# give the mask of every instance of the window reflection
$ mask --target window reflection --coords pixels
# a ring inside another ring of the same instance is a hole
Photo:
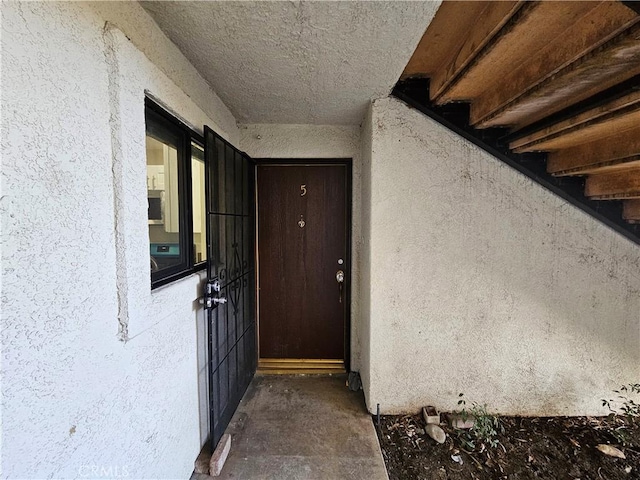
[[[197,144],[192,143],[192,184],[193,218],[194,263],[199,263],[206,260],[206,218],[205,195],[205,176],[204,149]]]
[[[151,272],[157,271],[181,264],[180,247],[180,231],[178,161],[178,152],[174,142],[169,138],[164,138],[160,135],[147,135],[146,139],[148,210],[151,263]]]

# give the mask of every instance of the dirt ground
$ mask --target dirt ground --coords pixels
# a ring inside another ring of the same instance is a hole
[[[497,447],[469,452],[463,449],[455,429],[441,424],[447,435],[445,444],[438,444],[424,433],[425,423],[421,415],[403,416],[381,416],[379,427],[375,415],[374,421],[382,449],[390,480],[428,479],[433,480],[507,479],[511,480],[532,479],[613,480],[617,479],[640,480],[640,422],[630,423],[622,417],[535,417],[531,418],[513,417],[501,417],[504,433],[496,436],[500,443]],[[609,444],[616,447],[624,453],[626,460],[606,455],[595,448],[600,444]]]

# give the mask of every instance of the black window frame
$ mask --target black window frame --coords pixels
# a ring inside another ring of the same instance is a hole
[[[176,265],[154,272],[150,272],[151,288],[153,290],[205,269],[207,264],[206,259],[199,263],[195,263],[194,258],[192,170],[192,142],[204,149],[204,137],[189,126],[148,97],[145,97],[145,136],[149,134],[150,128],[167,131],[178,138],[178,195],[180,263]],[[208,171],[205,157],[205,172]],[[146,249],[151,258],[150,248]]]

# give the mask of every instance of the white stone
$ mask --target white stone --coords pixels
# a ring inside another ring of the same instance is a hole
[[[446,434],[443,429],[439,426],[434,424],[427,424],[425,428],[425,432],[433,439],[438,443],[443,444],[446,440]]]

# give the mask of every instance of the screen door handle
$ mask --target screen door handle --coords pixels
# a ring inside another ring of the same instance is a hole
[[[227,299],[223,297],[217,297],[218,293],[220,292],[221,288],[220,282],[216,279],[206,283],[204,297],[199,299],[199,303],[203,305],[206,309],[210,309],[217,305],[226,303]]]
[[[227,303],[227,298],[223,297],[215,298],[217,297],[204,296],[206,297],[201,297],[198,299],[199,303],[205,307],[205,308],[209,309],[213,308],[214,305],[225,304]]]

